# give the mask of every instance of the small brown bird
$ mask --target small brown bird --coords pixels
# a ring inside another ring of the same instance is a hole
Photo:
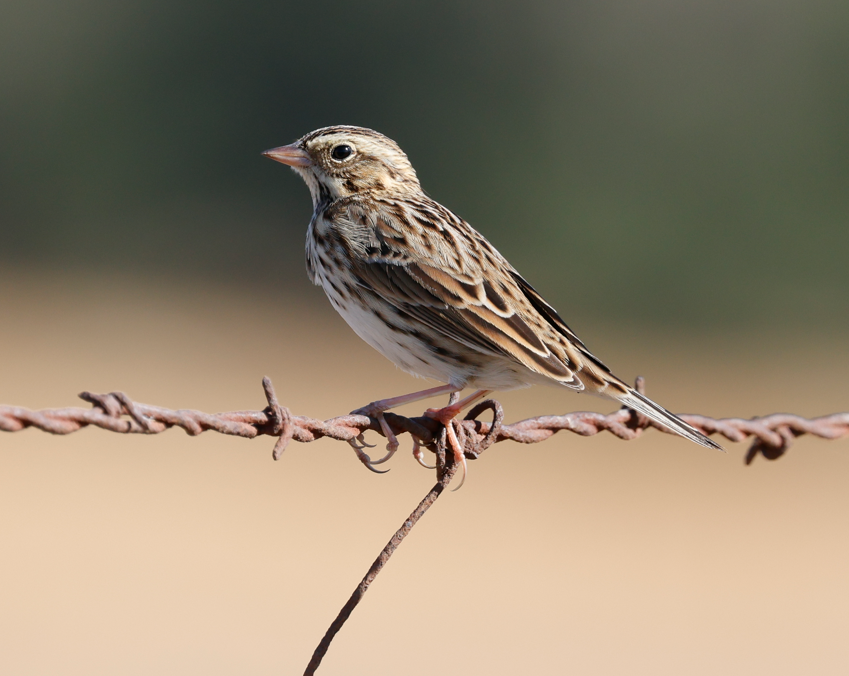
[[[457,462],[466,463],[450,422],[462,409],[494,390],[506,390],[544,383],[612,398],[682,436],[705,447],[721,449],[719,445],[612,374],[604,364],[589,351],[558,314],[482,235],[458,216],[425,194],[407,157],[394,141],[370,129],[351,126],[334,126],[316,130],[293,143],[262,154],[290,166],[304,179],[311,193],[314,212],[307,231],[306,248],[307,270],[312,282],[322,287],[334,307],[361,338],[407,372],[447,384],[437,387],[372,403],[356,412],[377,417],[388,440],[386,457],[373,462],[358,448],[358,454],[369,468],[390,458],[399,445],[382,414],[392,407],[472,387],[478,391],[451,405],[427,413],[444,424]],[[417,443],[415,457],[422,462]]]

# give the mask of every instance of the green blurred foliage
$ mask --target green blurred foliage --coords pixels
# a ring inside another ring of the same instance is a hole
[[[345,123],[372,127],[397,140],[410,156],[427,191],[479,228],[575,325],[575,317],[613,313],[630,322],[745,327],[805,325],[843,331],[849,319],[849,4],[819,0],[665,2],[660,0],[404,2],[275,1],[3,0],[0,14],[0,263],[68,269],[135,269],[155,275],[194,275],[300,292],[305,282],[302,259],[304,231],[311,211],[308,193],[298,178],[258,154],[323,125]]]

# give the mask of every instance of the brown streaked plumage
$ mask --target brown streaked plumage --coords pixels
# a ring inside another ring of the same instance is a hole
[[[479,391],[454,405],[428,412],[445,423],[458,461],[463,458],[449,422],[467,404],[493,390],[511,389],[539,383],[558,384],[577,392],[588,392],[615,399],[686,438],[712,449],[720,446],[619,379],[591,353],[555,311],[478,231],[424,193],[408,159],[394,141],[372,130],[347,125],[318,129],[292,144],[268,151],[264,155],[291,166],[308,183],[315,211],[308,227],[306,249],[308,275],[315,284],[322,286],[332,304],[359,336],[407,372],[444,382],[445,386],[377,402],[359,410],[379,418],[389,441],[389,455],[373,463],[358,449],[367,467],[387,460],[397,447],[397,441],[383,419],[383,412],[400,404],[473,386]]]

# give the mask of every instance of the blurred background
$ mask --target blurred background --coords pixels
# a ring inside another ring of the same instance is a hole
[[[624,378],[646,375],[649,394],[673,410],[748,417],[783,410],[811,416],[849,409],[849,311],[849,4],[832,1],[724,2],[387,2],[4,0],[0,13],[0,402],[37,408],[76,405],[76,392],[123,390],[144,403],[212,411],[264,407],[259,379],[271,375],[281,400],[297,414],[327,417],[421,386],[359,342],[305,277],[302,246],[311,208],[307,189],[293,173],[259,154],[330,123],[370,126],[394,138],[409,155],[427,191],[481,230],[554,305],[591,348]],[[724,456],[651,432],[633,443],[560,435],[539,446],[498,445],[472,464],[464,490],[441,499],[404,544],[337,639],[319,673],[431,673],[436,666],[455,672],[583,674],[847,673],[847,443],[801,439],[786,458],[743,467],[744,446],[729,443]],[[279,464],[270,461],[272,442],[168,434],[128,439],[94,429],[58,439],[33,430],[0,437],[0,671],[11,674],[296,673],[383,544],[434,481],[402,448],[384,477],[367,473],[344,444],[292,445]],[[509,419],[610,405],[536,387],[500,395]]]

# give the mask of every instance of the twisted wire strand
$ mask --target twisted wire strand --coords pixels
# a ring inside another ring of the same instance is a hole
[[[296,416],[278,403],[270,378],[263,378],[263,384],[268,406],[260,411],[236,411],[212,414],[190,409],[176,410],[135,402],[122,392],[99,394],[84,392],[78,396],[92,404],[92,409],[73,407],[33,411],[22,407],[0,406],[0,431],[15,432],[31,427],[54,434],[68,434],[89,426],[126,434],[157,434],[176,426],[193,436],[209,431],[248,438],[266,435],[277,437],[273,457],[278,459],[291,439],[305,444],[324,437],[356,443],[367,430],[382,434],[379,421],[368,416],[348,414],[324,421],[304,416]],[[559,415],[540,416],[503,425],[503,409],[497,401],[487,400],[474,407],[464,420],[455,422],[458,437],[462,437],[467,456],[473,459],[492,443],[509,440],[525,444],[540,443],[562,430],[583,436],[592,436],[604,430],[623,440],[635,439],[650,427],[671,433],[643,416],[626,408],[607,414],[580,411]],[[739,442],[752,436],[753,442],[745,458],[748,465],[758,454],[773,460],[783,455],[798,436],[807,435],[833,440],[849,436],[849,411],[810,419],[793,414],[779,413],[749,419],[737,418],[717,419],[697,414],[680,414],[681,418],[705,434],[719,434],[730,441]],[[431,448],[442,430],[441,423],[426,417],[407,417],[387,412],[386,421],[396,434],[409,433]],[[493,412],[493,422],[485,422],[476,419],[486,410]],[[639,377],[636,388],[644,392],[644,381]]]
[[[0,431],[16,432],[31,427],[55,434],[69,434],[89,425],[120,433],[158,434],[172,427],[180,427],[193,436],[209,430],[223,434],[252,438],[262,435],[278,437],[273,452],[274,460],[278,459],[290,441],[309,442],[325,437],[348,442],[360,450],[364,431],[383,433],[378,419],[360,415],[344,415],[324,421],[302,416],[294,416],[278,402],[270,379],[265,377],[263,386],[268,406],[260,411],[240,411],[212,414],[186,409],[174,410],[134,402],[122,391],[105,394],[81,393],[80,397],[93,405],[91,409],[67,408],[34,411],[20,407],[0,406]],[[462,421],[453,421],[456,435],[469,458],[475,458],[493,443],[510,440],[526,444],[538,443],[563,430],[588,437],[606,431],[623,440],[635,439],[651,427],[669,432],[634,411],[624,408],[607,415],[591,412],[575,412],[557,416],[541,416],[505,425],[503,408],[496,400],[486,400],[473,407]],[[437,454],[437,482],[388,542],[330,626],[314,652],[304,674],[314,676],[331,643],[398,546],[449,484],[457,469],[447,451],[446,428],[429,417],[407,417],[386,413],[385,420],[396,435],[407,432]],[[796,415],[779,413],[750,419],[735,418],[715,419],[707,416],[683,414],[681,418],[705,434],[720,434],[730,441],[739,442],[752,436],[753,442],[746,456],[747,465],[758,455],[774,460],[785,453],[795,438],[806,434],[832,440],[849,436],[849,416],[848,412],[808,419]],[[479,421],[476,417],[491,410],[492,422]],[[636,387],[642,394],[645,389],[644,379],[638,377]]]

